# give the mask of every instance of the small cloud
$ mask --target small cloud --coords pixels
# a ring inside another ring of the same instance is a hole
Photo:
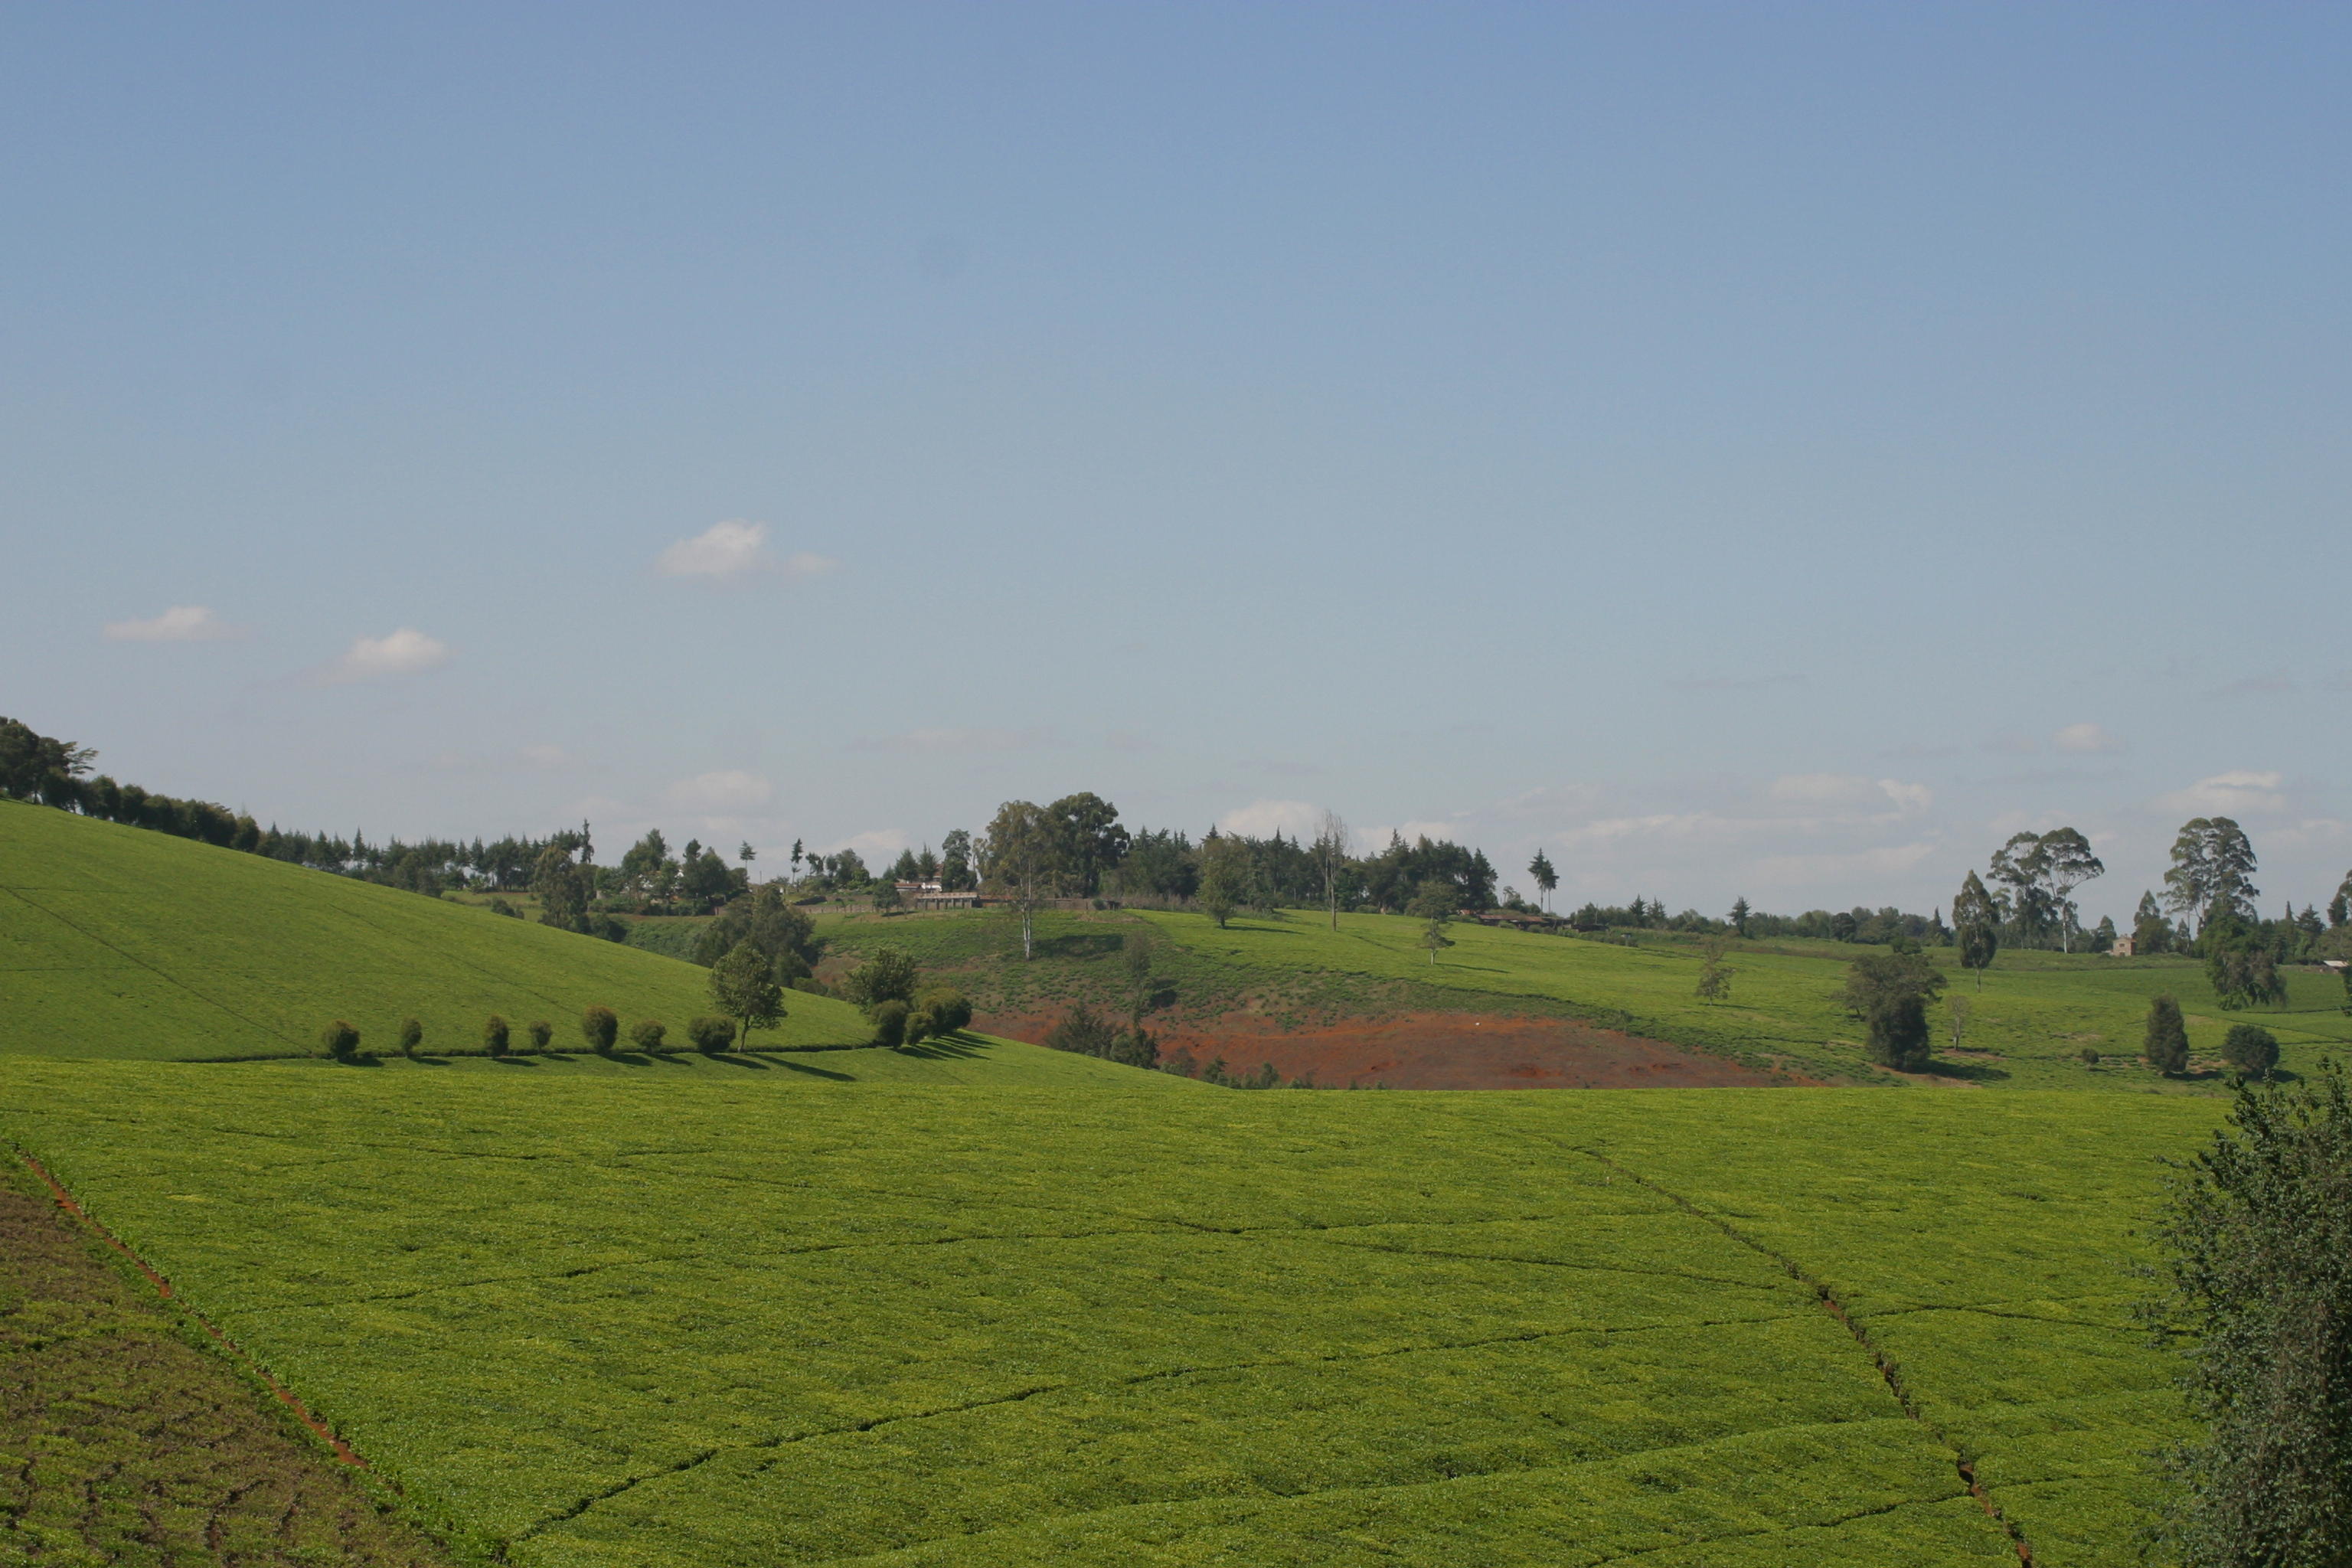
[[[2155,804],[2163,810],[2201,816],[2274,813],[2285,808],[2281,773],[2237,770],[2200,780],[2189,788],[2158,797]]]
[[[359,637],[341,658],[326,668],[318,678],[320,684],[336,684],[415,673],[439,666],[449,660],[452,651],[444,642],[405,626],[380,638]]]
[[[2057,731],[2053,740],[2054,747],[2061,752],[2082,753],[2118,752],[2124,749],[2122,742],[2094,722],[2084,721],[2067,725]]]
[[[670,805],[687,810],[717,814],[744,811],[764,805],[772,796],[773,787],[767,778],[741,770],[724,770],[702,774],[673,784],[664,793]]]
[[[205,641],[242,637],[243,629],[222,623],[207,606],[173,606],[152,619],[119,621],[106,624],[103,634],[110,640],[137,641]]]
[[[1320,808],[1305,802],[1284,800],[1260,800],[1228,813],[1218,820],[1219,831],[1263,839],[1279,830],[1287,837],[1312,837],[1322,815]]]
[[[848,749],[863,752],[933,754],[988,752],[1029,749],[1053,744],[1053,731],[1048,729],[940,728],[913,731],[899,735],[853,739]]]
[[[663,575],[727,579],[752,570],[762,563],[768,525],[739,520],[720,521],[698,535],[674,542],[657,556],[655,568]]]

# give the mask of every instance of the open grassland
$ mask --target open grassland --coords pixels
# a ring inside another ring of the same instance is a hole
[[[1805,1090],[1496,1095],[1152,1092],[1143,1073],[1125,1091],[843,1086],[785,1072],[569,1074],[68,1061],[0,1058],[0,1130],[25,1143],[203,1310],[345,1433],[462,1552],[526,1564],[1600,1564],[1635,1555],[1660,1568],[2016,1562],[2013,1541],[1966,1489],[1965,1461],[2047,1568],[2127,1564],[2145,1449],[2174,1431],[2168,1363],[2127,1321],[2134,1225],[2153,1200],[2159,1154],[2191,1147],[2219,1114],[2210,1100],[2085,1095],[1874,1095]],[[1898,1398],[1872,1353],[1900,1366]]]
[[[558,1045],[580,1045],[575,1021],[587,1005],[611,1005],[626,1024],[646,1016],[665,1021],[678,1040],[689,1017],[710,1011],[706,972],[671,959],[470,908],[20,803],[0,801],[0,1050],[61,1056],[216,1058],[311,1053],[320,1026],[339,1016],[359,1026],[366,1048],[390,1049],[402,1017],[421,1019],[428,1049],[479,1049],[484,1018],[497,1012],[517,1027],[541,1017],[556,1026]],[[755,1045],[815,1046],[860,1043],[872,1034],[854,1008],[826,998],[795,994],[782,1027],[754,1035]]]
[[[1694,994],[1703,955],[1697,942],[1655,934],[1634,946],[1456,923],[1434,965],[1421,944],[1423,923],[1402,917],[1344,915],[1337,933],[1318,915],[1295,912],[1281,920],[1237,919],[1222,930],[1205,917],[1177,913],[1052,914],[1040,919],[1041,958],[1024,966],[1010,915],[982,913],[827,920],[819,928],[835,950],[855,953],[888,942],[971,976],[984,1005],[1033,1013],[1113,996],[1120,983],[1117,955],[1125,932],[1146,922],[1161,938],[1171,1002],[1192,1014],[1245,1008],[1285,1022],[1318,1023],[1429,1005],[1560,1011],[1610,1027],[1833,1080],[1887,1080],[1864,1057],[1858,1026],[1837,1004],[1850,961],[1868,949],[1830,942],[1732,943],[1726,960],[1734,972],[1729,999],[1712,1004]],[[2341,981],[2328,971],[2292,970],[2288,1007],[2224,1013],[2195,961],[2004,952],[1982,983],[1956,968],[1944,1002],[1932,1010],[1941,1075],[1948,1080],[2014,1087],[2165,1089],[2211,1088],[2221,1037],[2234,1022],[2258,1022],[2279,1036],[2287,1070],[2307,1070],[2322,1055],[2352,1043]],[[2136,1063],[2148,1000],[2159,992],[2180,998],[2203,1077],[2170,1083]],[[1949,1049],[1949,1017],[1956,1000],[1969,1010],[1963,1048]],[[1929,950],[1939,963],[1954,965],[1951,950]],[[2095,1068],[2080,1060],[2085,1047],[2102,1054]]]

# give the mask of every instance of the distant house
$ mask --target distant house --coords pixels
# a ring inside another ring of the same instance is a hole
[[[2109,956],[2130,957],[2135,955],[2135,938],[2131,936],[2118,936],[2108,950]]]
[[[902,891],[915,889],[906,894],[909,902],[918,909],[931,910],[971,909],[982,907],[983,900],[976,889],[945,890],[937,881],[926,883],[899,883]]]
[[[914,880],[896,879],[894,885],[903,897],[913,898],[928,893],[940,893],[942,889],[942,883],[937,879]]]

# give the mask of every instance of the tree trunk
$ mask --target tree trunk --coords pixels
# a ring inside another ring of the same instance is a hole
[[[1024,962],[1034,959],[1033,927],[1033,901],[1025,898],[1020,903],[1021,921]]]

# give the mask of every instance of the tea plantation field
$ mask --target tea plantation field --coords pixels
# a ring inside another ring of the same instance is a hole
[[[2014,1528],[2046,1568],[2127,1564],[2145,1450],[2174,1430],[2168,1365],[2128,1321],[2135,1226],[2157,1187],[2156,1156],[2201,1141],[2221,1107],[2188,1097],[1706,1090],[1499,1095],[1171,1092],[1138,1072],[1113,1087],[1022,1089],[840,1083],[785,1072],[568,1073],[64,1060],[0,1057],[0,1131],[32,1151],[213,1320],[335,1424],[461,1555],[529,1564],[1601,1564],[1634,1557],[1659,1567],[2015,1563]],[[2006,1522],[1969,1493],[1965,1461]]]
[[[1146,926],[1159,937],[1174,1002],[1194,1012],[1228,1007],[1325,1022],[1377,995],[1387,1005],[1558,1009],[1586,1020],[1767,1067],[1778,1064],[1827,1080],[1889,1081],[1867,1062],[1856,1025],[1837,1004],[1849,963],[1869,948],[1818,941],[1732,943],[1726,960],[1734,972],[1729,999],[1711,1004],[1694,995],[1703,955],[1696,941],[1651,932],[1636,946],[1457,923],[1448,929],[1454,944],[1430,963],[1418,921],[1402,917],[1346,914],[1337,933],[1317,914],[1296,910],[1281,920],[1237,918],[1223,930],[1202,915],[1153,912],[1046,915],[1039,926],[1045,958],[1022,965],[1011,916],[986,911],[955,915],[830,917],[818,922],[834,951],[852,954],[886,942],[906,947],[934,966],[960,965],[986,1006],[1049,1013],[1079,997],[1109,1000],[1121,984],[1117,955],[1125,932]],[[2136,1065],[2147,1002],[2160,992],[2182,1000],[2193,1048],[2217,1072],[2220,1040],[2232,1022],[2257,1021],[2278,1035],[2287,1068],[2305,1070],[2325,1052],[2352,1045],[2340,978],[2310,967],[2289,971],[2286,1008],[2224,1013],[2194,960],[2004,951],[1981,984],[1960,970],[1933,1015],[1942,1071],[1951,1079],[1997,1087],[2201,1091],[2210,1081],[2168,1081]],[[1969,1013],[1962,1050],[1948,1049],[1952,1004]],[[1953,964],[1951,950],[1929,950],[1939,963]],[[2080,1059],[2086,1047],[2104,1058],[2096,1067]]]

